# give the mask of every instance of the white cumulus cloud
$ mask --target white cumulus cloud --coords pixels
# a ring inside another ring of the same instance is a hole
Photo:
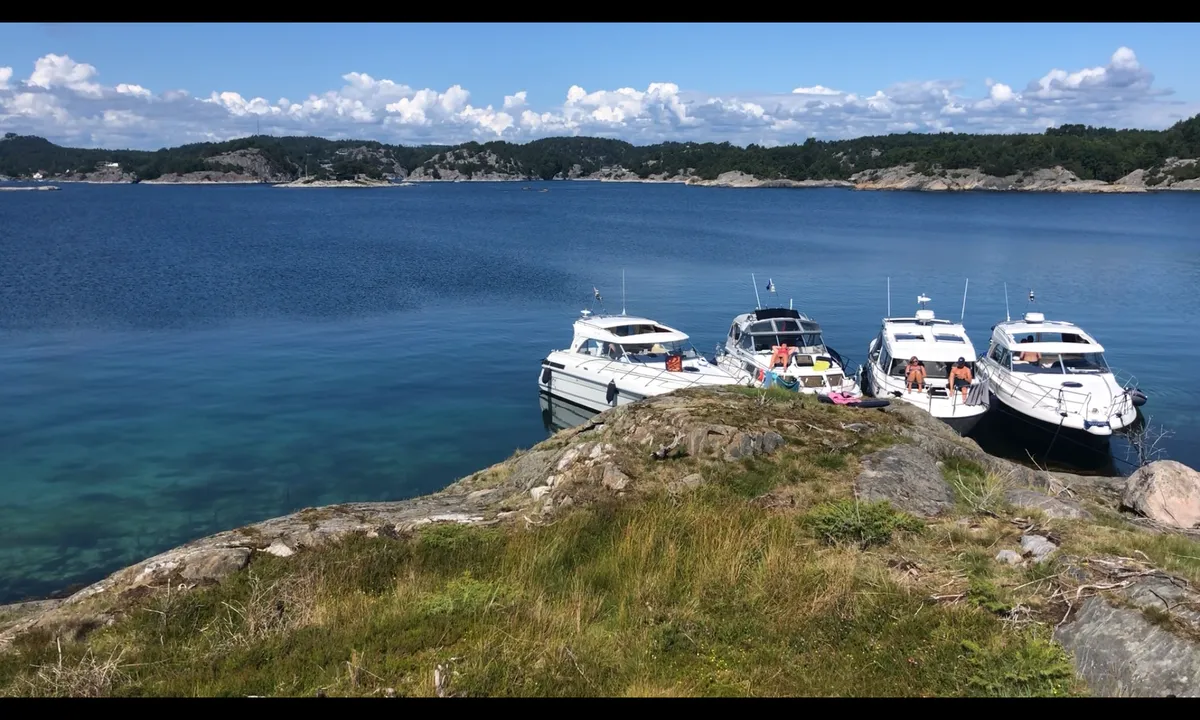
[[[35,61],[35,69],[26,82],[27,85],[50,90],[58,88],[66,88],[85,95],[98,96],[102,93],[99,84],[90,81],[98,74],[95,67],[89,64],[76,62],[66,55],[49,54]]]
[[[120,83],[115,88],[117,93],[139,97],[143,97],[148,98],[152,96],[151,91],[139,85]]]
[[[547,136],[582,135],[613,137],[643,144],[668,140],[720,141],[771,146],[815,138],[833,139],[898,132],[1037,132],[1063,123],[1160,128],[1200,111],[1200,103],[1175,100],[1170,90],[1154,87],[1154,78],[1129,47],[1113,51],[1106,64],[1070,70],[1052,68],[1039,78],[1016,83],[990,79],[971,89],[956,81],[933,79],[849,91],[818,84],[794,87],[790,92],[715,95],[663,81],[640,88],[589,89],[574,84],[558,97],[531,98],[525,89],[497,97],[495,105],[475,98],[467,88],[456,84],[444,89],[420,88],[355,70],[342,75],[343,86],[299,98],[271,100],[244,95],[235,88],[219,88],[197,93],[175,88],[158,93],[133,83],[101,84],[98,68],[65,55],[50,54],[36,59],[27,80],[15,80],[13,68],[0,67],[0,130],[42,135],[65,144],[154,148],[188,142],[230,139],[258,132],[366,139],[412,144],[501,139],[520,142]]]

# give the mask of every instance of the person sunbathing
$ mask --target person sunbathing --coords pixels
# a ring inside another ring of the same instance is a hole
[[[1021,352],[1019,356],[1020,361],[1036,364],[1040,363],[1041,359],[1040,353],[1034,352]],[[1027,336],[1026,338],[1020,341],[1021,344],[1032,343],[1034,340],[1032,336]]]
[[[918,360],[916,356],[910,358],[905,369],[906,385],[906,390],[910,393],[915,385],[919,392],[925,390],[924,381],[926,376],[925,367]]]
[[[970,385],[972,380],[972,374],[971,369],[967,366],[964,358],[960,356],[949,374],[949,381],[951,385],[951,392],[957,391],[961,391],[963,402],[966,402]]]

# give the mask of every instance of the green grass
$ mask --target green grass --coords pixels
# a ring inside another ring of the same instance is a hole
[[[816,537],[830,544],[847,543],[863,548],[887,544],[896,532],[919,532],[924,529],[924,523],[918,519],[895,509],[886,501],[866,502],[850,499],[845,499],[819,505],[808,512],[805,518],[806,523]]]
[[[263,556],[222,585],[170,596],[164,591],[80,643],[60,644],[46,632],[23,636],[15,652],[0,656],[0,687],[14,695],[312,695],[435,694],[434,668],[443,666],[447,693],[471,696],[674,695],[1056,695],[1074,691],[1059,673],[1061,660],[1036,638],[1017,634],[986,610],[970,606],[926,606],[923,592],[897,583],[879,558],[812,539],[808,522],[795,514],[762,512],[733,491],[716,488],[684,504],[658,498],[624,506],[602,505],[572,513],[551,525],[530,530],[438,526],[407,540],[353,538],[338,545],[285,558]],[[848,506],[826,505],[808,514],[882,544],[890,531],[916,528],[916,523],[877,503],[850,512]]]
[[[998,476],[986,472],[977,462],[957,457],[949,457],[943,460],[942,474],[953,490],[960,509],[969,514],[982,515],[995,515],[1004,511],[1006,507],[1005,495],[1006,485]]]

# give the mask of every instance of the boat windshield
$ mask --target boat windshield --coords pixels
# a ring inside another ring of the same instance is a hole
[[[1039,374],[1081,374],[1108,373],[1110,369],[1102,353],[1072,353],[1070,354],[1036,354],[1028,360],[1022,360],[1020,355],[1014,355],[1012,363],[1012,371]]]
[[[580,345],[577,352],[596,357],[604,357],[614,360],[625,358],[635,362],[644,362],[661,361],[669,354],[679,354],[685,359],[695,359],[701,356],[689,341],[676,341],[672,342],[647,344],[627,343],[621,344],[600,342],[590,339]]]
[[[688,341],[677,341],[668,343],[642,344],[622,344],[623,351],[635,361],[646,361],[661,360],[665,355],[676,354],[681,355],[685,359],[694,359],[700,357],[698,352]]]
[[[815,322],[781,318],[756,322],[749,327],[747,334],[743,335],[739,344],[743,348],[757,352],[770,351],[776,346],[785,345],[796,348],[802,353],[823,354],[826,350],[819,325]]]

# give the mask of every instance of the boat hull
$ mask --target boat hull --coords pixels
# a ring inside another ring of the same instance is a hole
[[[1070,446],[1092,450],[1102,453],[1111,453],[1111,439],[1114,432],[1093,432],[1069,426],[1065,423],[1058,424],[1033,416],[993,393],[989,393],[989,400],[992,411],[1005,420],[1010,433],[1029,440],[1038,445],[1045,443],[1047,452],[1055,444],[1060,442]]]
[[[962,436],[966,436],[970,434],[984,417],[986,413],[979,413],[974,415],[954,417],[942,417],[938,418],[951,427],[957,433]]]
[[[544,362],[538,382],[539,391],[553,398],[565,401],[596,413],[645,399],[648,395],[622,388],[614,382],[616,393],[610,392],[610,380],[601,376],[587,377],[566,368],[549,366]]]
[[[665,366],[633,365],[588,358],[577,365],[578,359],[569,353],[553,353],[542,361],[538,382],[539,390],[549,396],[569,402],[597,413],[652,397],[688,388],[729,386],[738,384],[737,380],[706,359],[688,360],[680,371],[668,371]]]

